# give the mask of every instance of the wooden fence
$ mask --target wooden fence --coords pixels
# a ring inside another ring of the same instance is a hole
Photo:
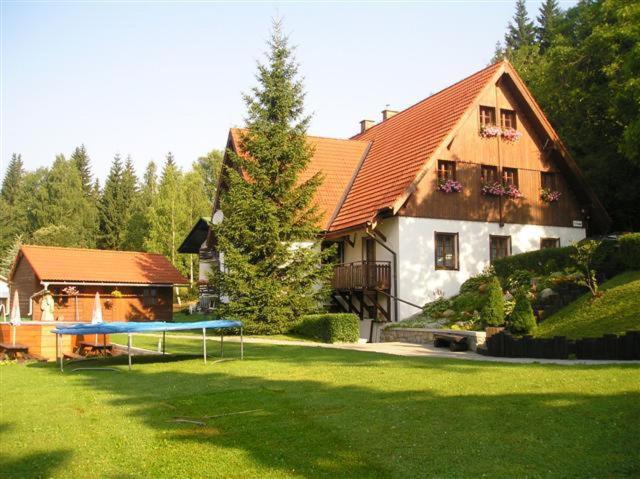
[[[519,357],[549,359],[588,359],[605,360],[609,359],[624,360],[640,360],[640,331],[629,331],[622,335],[609,334],[599,338],[586,338],[575,340],[571,340],[561,336],[550,338],[535,338],[531,336],[516,337],[504,332],[487,337],[485,355],[500,357]]]

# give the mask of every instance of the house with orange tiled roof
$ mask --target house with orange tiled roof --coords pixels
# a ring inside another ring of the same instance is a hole
[[[496,258],[542,248],[563,246],[609,228],[610,218],[584,179],[578,167],[519,75],[507,61],[493,64],[399,112],[383,110],[381,122],[362,120],[359,133],[349,139],[307,137],[316,150],[305,176],[322,170],[325,179],[314,200],[324,214],[321,226],[325,243],[338,243],[340,256],[333,280],[335,306],[359,314],[365,337],[373,320],[397,321],[417,312],[418,308],[439,294],[454,295],[468,277],[479,272]],[[213,268],[220,264],[209,240],[183,248],[185,252],[210,251]],[[242,130],[230,130],[227,147],[238,153]],[[212,221],[221,219],[215,198]]]
[[[173,313],[173,286],[188,284],[188,280],[162,255],[152,253],[24,245],[20,249],[9,273],[10,299],[18,291],[21,315],[37,321],[41,319],[40,302],[45,291],[50,291],[54,300],[54,320],[87,322],[91,320],[96,291],[100,294],[103,317],[104,321],[161,320],[171,320]]]

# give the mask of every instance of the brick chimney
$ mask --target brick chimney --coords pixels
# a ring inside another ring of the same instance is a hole
[[[360,120],[361,133],[365,132],[367,130],[372,127],[375,123],[375,121],[366,119],[361,121]]]
[[[382,119],[383,121],[387,120],[398,113],[398,111],[388,109],[384,109],[383,111],[382,109]]]

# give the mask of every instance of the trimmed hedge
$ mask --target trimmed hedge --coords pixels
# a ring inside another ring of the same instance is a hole
[[[640,233],[629,233],[631,234],[622,235],[619,239],[619,255],[620,261],[626,270],[640,270]]]
[[[317,339],[328,343],[343,342],[357,342],[360,334],[360,326],[358,317],[354,314],[350,313],[323,313],[303,316],[300,322],[294,327],[293,332],[309,338]]]
[[[516,270],[524,270],[532,272],[537,275],[546,275],[552,272],[561,270],[574,264],[570,256],[575,251],[572,246],[557,248],[550,248],[523,253],[494,260],[492,264],[495,272],[503,285],[506,285],[507,278]]]

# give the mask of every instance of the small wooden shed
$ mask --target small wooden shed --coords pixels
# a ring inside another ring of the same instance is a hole
[[[171,320],[173,311],[173,288],[178,285],[185,285],[189,282],[163,255],[150,253],[24,245],[20,250],[9,275],[10,295],[18,290],[22,316],[37,320],[41,319],[40,301],[45,291],[50,291],[55,301],[54,316],[56,320],[87,322],[91,319],[96,291],[100,296],[104,321],[136,321]]]

